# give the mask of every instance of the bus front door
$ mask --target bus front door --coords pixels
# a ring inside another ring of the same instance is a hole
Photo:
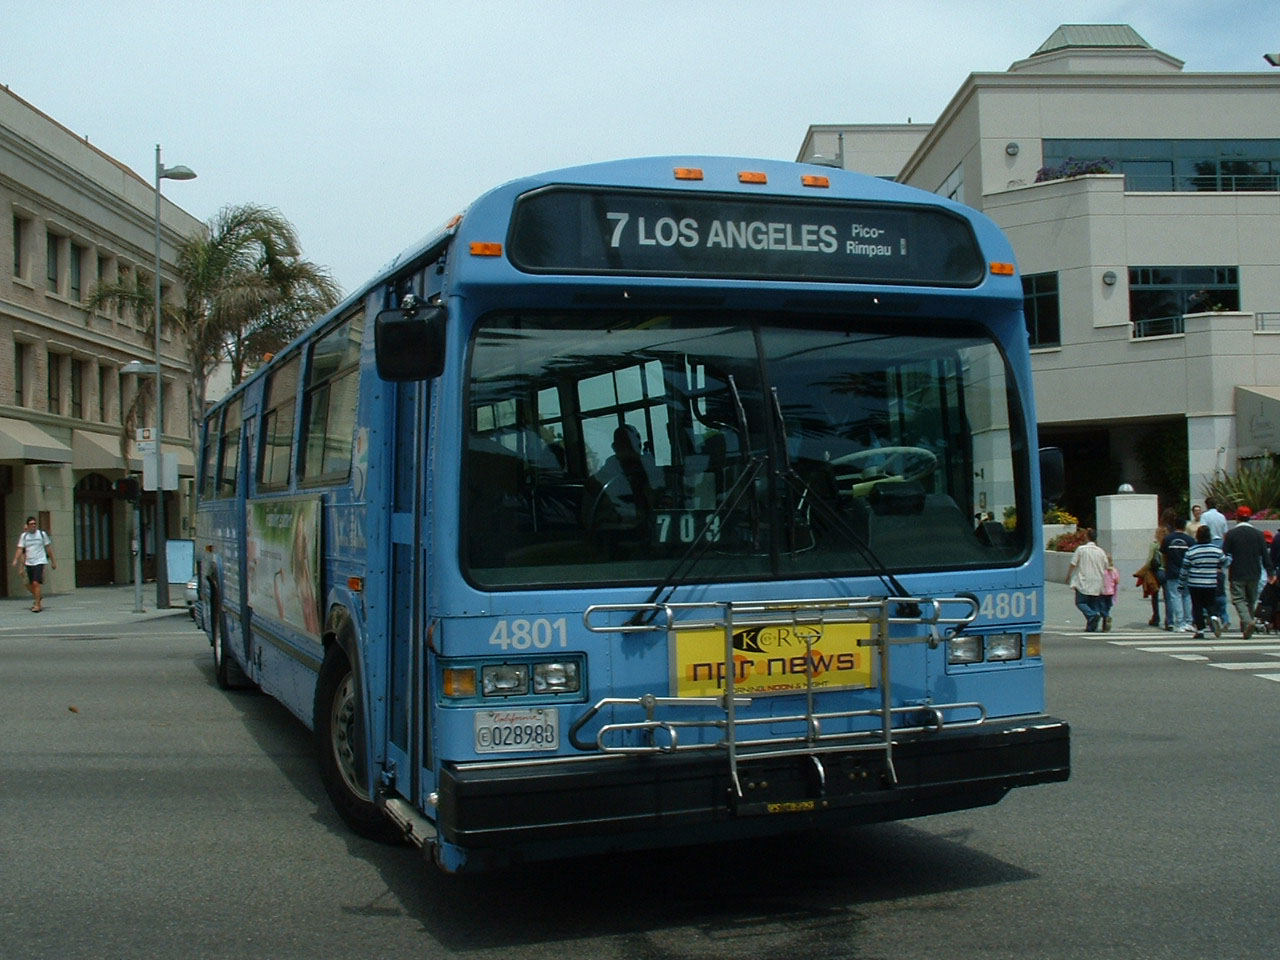
[[[391,597],[388,635],[389,659],[388,773],[394,790],[421,811],[423,798],[435,787],[430,762],[426,702],[427,692],[423,686],[425,655],[425,587],[424,512],[428,383],[395,383],[392,507],[390,547]]]

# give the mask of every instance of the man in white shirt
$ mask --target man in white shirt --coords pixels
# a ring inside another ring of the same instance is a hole
[[[1206,496],[1205,503],[1206,508],[1200,518],[1201,524],[1209,526],[1211,533],[1211,539],[1217,541],[1219,546],[1227,531],[1228,521],[1225,515],[1218,510],[1214,498]]]
[[[1074,589],[1076,606],[1086,618],[1086,632],[1096,632],[1100,621],[1105,614],[1102,597],[1108,561],[1106,552],[1096,544],[1096,531],[1088,527],[1085,531],[1087,539],[1073,554],[1068,573],[1068,585]]]
[[[42,612],[42,589],[44,570],[46,563],[56,570],[56,561],[53,556],[51,538],[42,530],[38,530],[36,517],[28,517],[23,531],[18,538],[18,542],[12,565],[17,567],[21,560],[25,565],[27,580],[27,587],[33,598],[32,612]]]

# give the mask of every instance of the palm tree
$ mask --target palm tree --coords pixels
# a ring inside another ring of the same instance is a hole
[[[198,441],[197,425],[204,409],[209,375],[223,361],[230,363],[233,385],[239,383],[265,353],[279,348],[341,299],[341,291],[325,269],[301,258],[297,234],[291,223],[277,210],[252,203],[225,207],[207,224],[207,230],[182,240],[178,247],[177,270],[185,291],[181,304],[162,303],[163,323],[176,326],[186,344],[189,373],[188,392],[193,447]],[[133,282],[97,286],[86,303],[91,309],[101,306],[128,306],[140,317],[154,318],[154,298],[149,284]],[[144,386],[125,418],[126,433],[136,415],[138,402],[148,394]]]

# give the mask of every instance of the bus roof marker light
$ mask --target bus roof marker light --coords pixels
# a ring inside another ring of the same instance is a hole
[[[683,180],[700,181],[704,179],[702,168],[690,167],[676,167],[673,171],[675,180]]]
[[[1012,276],[1016,273],[1014,264],[1005,262],[991,262],[989,265],[991,273],[995,275],[1006,276]]]
[[[830,181],[828,177],[819,175],[802,175],[801,180],[802,186],[818,188],[830,188]]]
[[[469,252],[473,256],[498,257],[502,255],[502,244],[497,242],[485,242],[475,241],[470,243]]]
[[[738,175],[739,183],[764,184],[768,182],[766,173],[756,171],[740,171]]]

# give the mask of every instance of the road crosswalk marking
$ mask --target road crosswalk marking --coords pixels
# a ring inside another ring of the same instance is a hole
[[[1084,634],[1099,639],[1106,639],[1109,644],[1144,653],[1159,653],[1181,661],[1203,663],[1222,670],[1250,673],[1258,678],[1280,683],[1280,642],[1252,641],[1236,638],[1196,639],[1187,635],[1154,638],[1149,634],[1126,633],[1121,635],[1110,634],[1104,637],[1097,634]],[[1244,661],[1214,661],[1211,656],[1239,654],[1247,653],[1273,658]]]

